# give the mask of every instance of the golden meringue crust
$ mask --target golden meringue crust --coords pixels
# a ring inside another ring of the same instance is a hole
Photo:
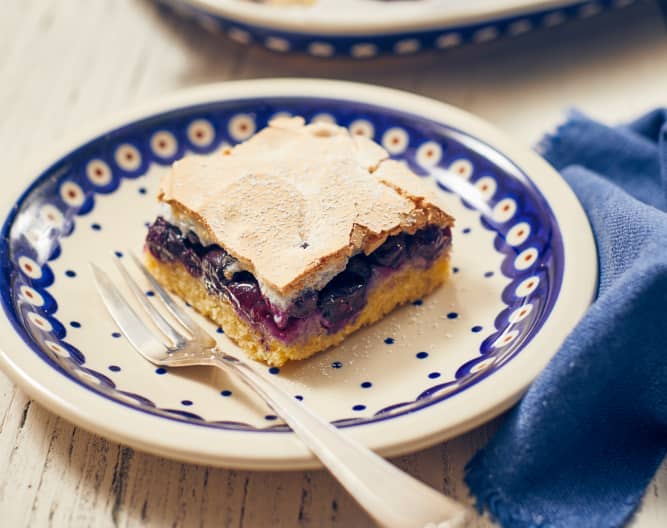
[[[431,189],[403,164],[390,159],[383,148],[365,137],[350,135],[347,129],[326,123],[304,125],[303,118],[283,118],[275,120],[249,140],[219,155],[204,157],[190,156],[176,162],[171,171],[163,177],[158,199],[170,205],[177,215],[191,219],[207,233],[205,238],[218,244],[235,257],[260,280],[284,296],[313,286],[315,275],[323,273],[332,276],[343,270],[350,256],[362,251],[369,254],[391,235],[403,231],[411,234],[427,225],[451,226],[454,220],[435,204]]]

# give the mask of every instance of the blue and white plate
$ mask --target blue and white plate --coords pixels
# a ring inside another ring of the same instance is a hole
[[[379,323],[348,338],[341,346],[280,369],[256,368],[367,445],[389,456],[404,453],[438,442],[491,418],[513,404],[546,364],[589,305],[597,286],[596,251],[587,220],[574,195],[557,173],[538,156],[474,117],[435,101],[393,90],[343,82],[296,79],[238,82],[201,88],[168,98],[100,127],[51,154],[25,179],[6,179],[0,203],[3,224],[0,240],[0,295],[5,316],[0,319],[0,356],[3,369],[35,399],[72,422],[107,437],[158,454],[201,463],[253,468],[296,468],[316,465],[312,456],[263,403],[234,378],[210,368],[164,370],[145,362],[119,333],[97,296],[88,262],[97,262],[118,278],[112,260],[141,250],[147,223],[157,215],[155,195],[160,175],[185,154],[214,155],[223,147],[246,139],[278,114],[302,115],[309,121],[328,120],[373,138],[437,189],[455,219],[452,278],[448,284],[429,297],[395,311]],[[218,328],[205,321],[222,346],[242,355]]]
[[[632,4],[636,0],[469,0],[465,2],[454,0],[408,0],[384,2],[377,0],[315,0],[312,5],[270,5],[244,0],[156,0],[163,6],[197,22],[206,30],[215,33],[225,33],[229,38],[244,44],[254,43],[279,53],[296,52],[322,58],[343,57],[366,59],[382,55],[409,55],[424,50],[453,48],[464,44],[489,42],[503,36],[514,37],[536,29],[553,27],[574,19],[591,17],[607,9],[621,8]]]

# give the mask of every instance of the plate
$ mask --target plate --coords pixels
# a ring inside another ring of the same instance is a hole
[[[591,17],[607,9],[619,8],[632,4],[636,0],[477,0],[466,2],[438,0],[409,0],[385,2],[370,0],[317,0],[313,6],[276,6],[241,0],[156,0],[163,6],[197,22],[206,30],[215,33],[224,33],[230,38],[242,44],[255,43],[278,53],[296,52],[322,58],[345,56],[358,59],[365,59],[383,55],[409,55],[424,50],[454,48],[464,44],[489,42],[503,36],[515,37],[536,29],[558,26],[569,20]]]
[[[585,215],[567,184],[539,157],[473,116],[433,100],[384,88],[325,80],[285,79],[236,82],[200,88],[161,100],[98,127],[47,156],[26,179],[6,180],[2,203],[0,295],[5,316],[0,319],[0,345],[3,370],[31,396],[56,413],[93,432],[140,449],[186,461],[243,468],[280,469],[317,466],[311,454],[273,413],[238,381],[215,369],[201,368],[164,370],[145,362],[121,336],[97,296],[88,262],[95,261],[120,281],[112,260],[140,250],[147,225],[158,212],[155,195],[160,175],[184,154],[215,155],[221,148],[248,138],[278,114],[302,115],[308,121],[330,121],[375,139],[439,191],[457,222],[453,235],[453,274],[449,283],[431,296],[395,311],[382,321],[349,337],[342,345],[281,369],[253,365],[322,415],[383,455],[396,455],[423,448],[474,427],[511,406],[550,359],[592,300],[597,280],[595,244]],[[223,347],[240,354],[221,329],[205,322]]]

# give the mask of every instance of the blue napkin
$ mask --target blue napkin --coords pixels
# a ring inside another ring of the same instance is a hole
[[[598,296],[590,309],[487,446],[473,457],[466,469],[466,481],[481,510],[485,508],[504,527],[618,527],[629,521],[667,450],[667,110],[656,110],[625,126],[610,128],[573,111],[566,123],[541,143],[543,156],[559,170],[582,202],[592,225],[599,253],[600,279]]]

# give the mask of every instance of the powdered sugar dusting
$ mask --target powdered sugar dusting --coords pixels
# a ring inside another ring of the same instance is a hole
[[[413,232],[427,224],[449,225],[453,220],[429,199],[431,190],[404,166],[388,160],[384,149],[366,138],[350,135],[347,129],[328,123],[305,124],[302,118],[279,118],[247,142],[234,147],[229,154],[209,157],[187,157],[175,163],[172,172],[161,181],[160,198],[204,228],[209,234],[203,238],[212,239],[232,254],[270,290],[286,299],[306,288],[319,289],[344,268],[349,257],[361,251],[370,253],[390,235],[400,231]]]

